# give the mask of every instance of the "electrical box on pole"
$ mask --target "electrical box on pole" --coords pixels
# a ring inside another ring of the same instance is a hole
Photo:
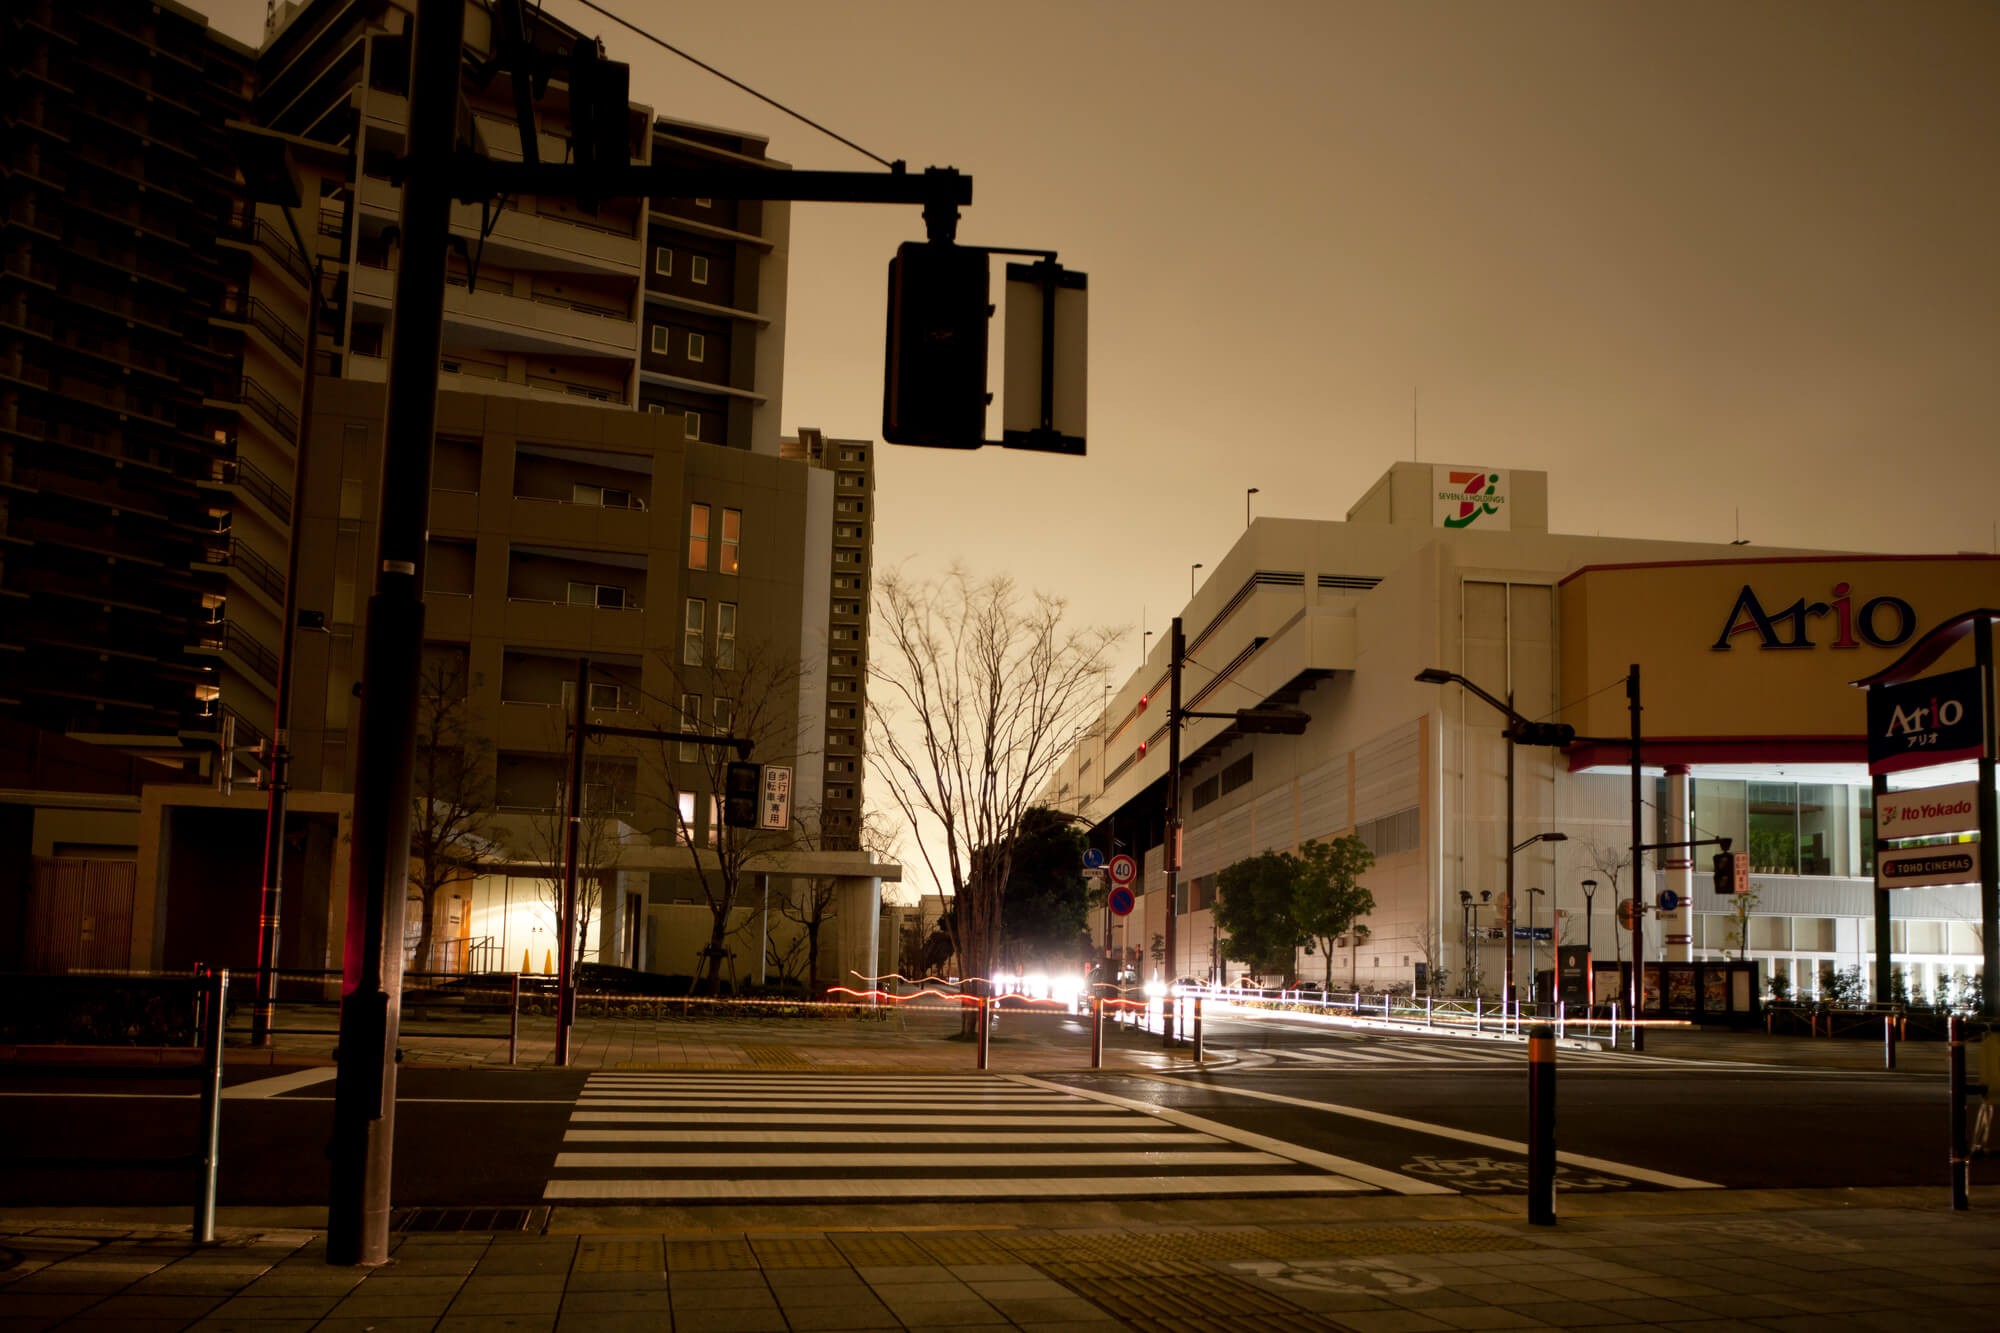
[[[939,242],[901,244],[889,268],[888,318],[885,357],[883,437],[891,443],[974,450],[984,444],[990,282],[986,252]]]

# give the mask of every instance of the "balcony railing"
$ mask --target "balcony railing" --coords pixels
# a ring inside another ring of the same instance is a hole
[[[216,396],[245,405],[256,411],[278,430],[287,444],[297,440],[298,420],[295,414],[259,385],[245,376],[237,381],[233,399],[226,386],[216,392]]]
[[[282,603],[284,596],[283,573],[240,540],[233,539],[227,542],[214,541],[205,546],[201,559],[204,564],[233,568],[239,571],[246,581],[257,587],[277,602]]]
[[[271,512],[289,521],[292,504],[291,492],[253,464],[242,460],[217,459],[211,462],[211,480],[239,487],[263,503]]]
[[[305,258],[286,235],[266,220],[258,219],[252,237],[255,244],[269,255],[302,286],[311,287],[311,269]]]
[[[246,663],[269,683],[275,684],[278,676],[278,660],[276,655],[232,623],[225,620],[202,625],[198,628],[196,641],[199,646],[231,653]]]
[[[218,313],[221,319],[248,324],[262,332],[266,338],[281,348],[293,362],[303,363],[304,341],[300,333],[267,304],[254,298],[235,297],[225,299]]]

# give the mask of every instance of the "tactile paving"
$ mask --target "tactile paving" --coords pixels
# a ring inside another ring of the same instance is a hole
[[[745,1239],[738,1238],[723,1240],[677,1241],[667,1245],[667,1270],[671,1272],[737,1270],[753,1270],[759,1267],[756,1256]]]
[[[664,1272],[665,1265],[661,1242],[657,1238],[617,1239],[586,1238],[580,1242],[572,1271],[584,1273]]]
[[[790,1269],[846,1267],[850,1261],[824,1237],[758,1237],[750,1240],[749,1244],[760,1266],[765,1269]]]

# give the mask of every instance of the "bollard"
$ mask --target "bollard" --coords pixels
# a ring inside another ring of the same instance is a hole
[[[1193,999],[1192,1032],[1193,1054],[1194,1062],[1198,1065],[1203,1061],[1203,997],[1198,996]]]
[[[1556,1008],[1556,1032],[1559,1040],[1564,1034],[1566,1025],[1566,1003],[1558,1002]]]
[[[1969,1210],[1969,1171],[1970,1149],[1964,1115],[1967,1092],[1966,1050],[1963,1018],[1953,1016],[1948,1019],[1950,1142],[1951,1206],[1954,1211]]]
[[[1475,1032],[1483,1032],[1483,995],[1475,995]]]
[[[1434,1027],[1433,1014],[1433,996],[1427,993],[1425,997],[1425,1029],[1430,1029]]]
[[[1175,1044],[1175,1026],[1177,1018],[1177,1005],[1176,998],[1170,990],[1161,1000],[1161,1022],[1162,1044],[1165,1049],[1172,1049]]]
[[[985,1072],[989,1066],[989,1037],[991,1025],[991,996],[979,996],[978,1002],[977,1045],[977,1068]]]
[[[1897,1024],[1893,1014],[1885,1014],[1884,1029],[1884,1069],[1891,1070],[1896,1069]]]
[[[1552,1030],[1545,1024],[1536,1024],[1530,1031],[1528,1044],[1530,1068],[1529,1106],[1528,1219],[1530,1225],[1553,1226],[1556,1222],[1554,1201],[1556,1165],[1556,1047]]]
[[[1610,1045],[1613,1050],[1617,1049],[1618,1037],[1618,1003],[1614,1000],[1610,1006]]]
[[[198,1243],[211,1244],[215,1242],[215,1219],[224,1028],[228,971],[220,968],[205,978],[202,1034],[201,1131],[200,1171],[194,1213],[194,1237]]]
[[[1092,996],[1091,1021],[1092,1042],[1090,1069],[1102,1069],[1103,1038],[1104,998],[1101,994]]]
[[[510,1021],[509,1044],[509,1067],[518,1065],[518,1049],[520,1006],[520,973],[514,973],[510,980]]]

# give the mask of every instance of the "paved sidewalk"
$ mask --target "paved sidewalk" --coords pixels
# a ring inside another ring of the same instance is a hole
[[[1266,1219],[1242,1200],[1213,1203],[1245,1212],[1242,1222],[1149,1220],[1162,1206],[1127,1208],[1134,1218],[1084,1226],[1042,1226],[1006,1217],[948,1220],[914,1207],[899,1221],[707,1229],[598,1231],[602,1218],[558,1214],[549,1233],[401,1235],[391,1264],[371,1271],[328,1267],[319,1232],[232,1227],[216,1247],[191,1247],[186,1228],[1,1222],[0,1328],[349,1331],[483,1333],[487,1330],[637,1332],[990,1329],[1198,1331],[1225,1328],[1421,1333],[1427,1330],[1578,1328],[1782,1331],[1972,1329],[1991,1326],[2000,1297],[2000,1211],[1955,1214],[1932,1206],[1941,1192],[1703,1197],[1699,1212],[1672,1212],[1690,1201],[1659,1196],[1612,1210],[1581,1199],[1556,1228],[1531,1228],[1518,1219],[1519,1200],[1356,1200],[1318,1209],[1322,1220]]]

